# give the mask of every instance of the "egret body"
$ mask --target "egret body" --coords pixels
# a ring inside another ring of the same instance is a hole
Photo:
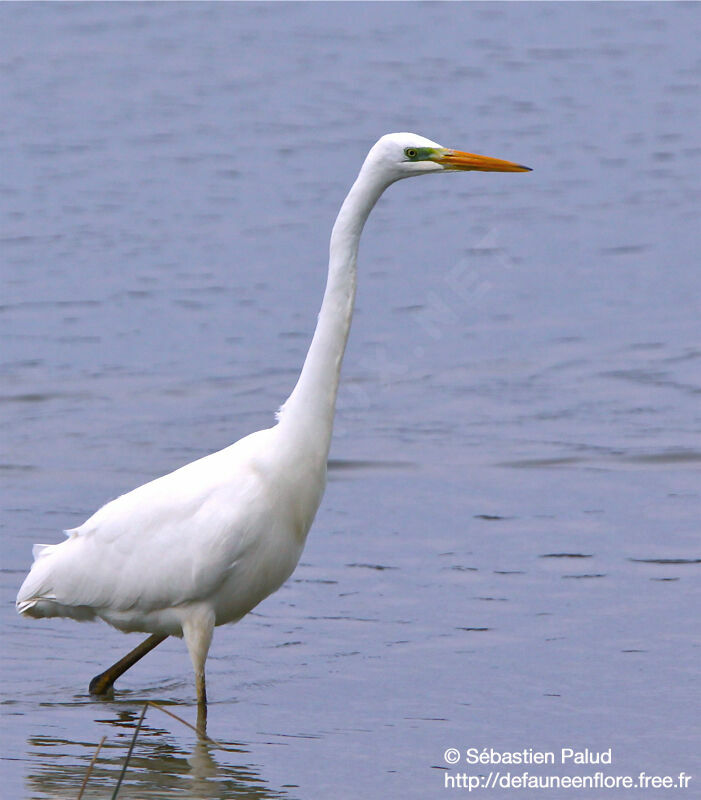
[[[78,528],[66,531],[68,539],[58,544],[34,546],[34,562],[17,595],[17,612],[30,617],[67,617],[77,620],[101,619],[125,632],[149,632],[149,638],[90,684],[92,693],[104,694],[124,671],[168,636],[184,637],[194,667],[200,726],[206,718],[205,663],[214,627],[239,620],[284,583],[296,567],[323,494],[341,366],[351,322],[356,286],[356,261],[360,236],[367,217],[384,190],[398,179],[431,173],[468,170],[512,172],[529,171],[519,164],[448,149],[410,132],[384,135],[371,149],[340,210],[331,234],[327,284],[316,328],[297,384],[279,411],[275,426],[250,434],[230,446],[139,487],[107,503]]]

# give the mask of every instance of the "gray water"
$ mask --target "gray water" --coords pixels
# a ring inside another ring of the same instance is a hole
[[[292,386],[309,342],[323,287],[328,236],[336,211],[369,146],[387,130],[412,130],[448,145],[533,166],[530,174],[464,174],[403,182],[391,188],[370,218],[361,248],[357,308],[343,373],[328,490],[297,571],[286,585],[237,626],[217,629],[209,661],[210,735],[228,749],[198,745],[194,733],[153,708],[148,711],[119,797],[128,798],[423,798],[443,796],[446,774],[487,775],[493,766],[446,765],[445,748],[612,750],[611,766],[526,766],[531,774],[695,775],[696,784],[664,795],[692,798],[699,790],[699,567],[701,340],[699,275],[701,11],[699,4],[393,4],[360,4],[4,4],[0,7],[2,268],[2,466],[3,798],[75,798],[99,739],[107,737],[85,797],[109,797],[144,700],[156,700],[193,722],[194,683],[184,643],[170,639],[119,681],[114,700],[96,702],[87,695],[88,680],[138,641],[102,625],[19,619],[12,606],[36,542],[54,542],[115,495],[266,426]],[[489,797],[563,797],[558,791],[497,789],[476,792]],[[655,797],[653,790],[577,791],[578,798]]]

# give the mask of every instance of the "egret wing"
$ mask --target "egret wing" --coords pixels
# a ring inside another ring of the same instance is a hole
[[[82,620],[91,618],[102,609],[121,612],[136,611],[142,613],[204,599],[212,595],[253,542],[254,524],[259,524],[264,488],[260,472],[254,468],[250,455],[252,439],[268,431],[260,431],[227,448],[144,485],[104,505],[80,527],[66,532],[69,538],[58,545],[35,545],[35,561],[17,597],[18,611],[39,616],[72,616]]]

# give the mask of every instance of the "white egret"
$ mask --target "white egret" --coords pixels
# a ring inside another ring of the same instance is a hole
[[[314,335],[296,386],[277,414],[276,424],[108,502],[78,528],[66,531],[67,539],[60,544],[34,546],[34,563],[17,596],[18,613],[34,617],[67,617],[78,620],[101,619],[123,631],[151,633],[144,642],[90,683],[92,694],[105,694],[120,675],[168,636],[184,637],[195,672],[199,726],[204,727],[206,716],[205,663],[215,626],[238,621],[285,582],[296,567],[323,494],[341,365],[351,322],[356,286],[356,259],[361,232],[368,215],[385,189],[399,179],[436,172],[471,171],[524,172],[529,168],[511,162],[449,149],[416,134],[398,133],[383,136],[370,151],[341,208],[331,234],[327,284]]]

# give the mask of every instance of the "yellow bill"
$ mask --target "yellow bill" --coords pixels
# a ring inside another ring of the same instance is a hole
[[[444,149],[436,152],[434,160],[448,170],[474,171],[520,172],[531,171],[531,168],[512,162],[487,156],[449,149]]]

